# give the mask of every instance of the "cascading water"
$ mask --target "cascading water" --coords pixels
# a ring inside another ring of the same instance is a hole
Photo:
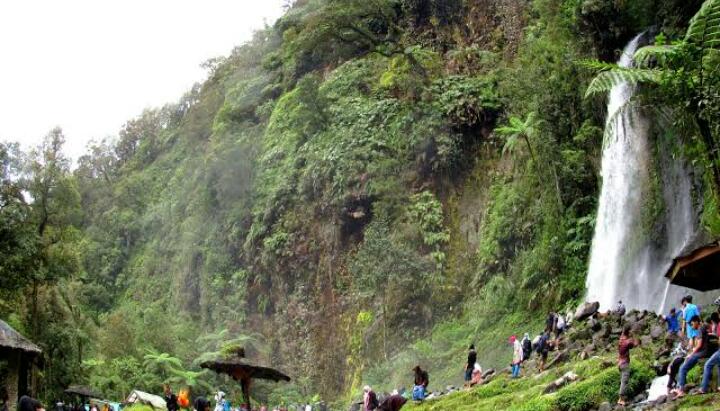
[[[695,232],[696,215],[691,197],[692,179],[682,160],[674,159],[668,142],[658,141],[656,147],[651,140],[652,125],[649,117],[628,103],[635,93],[635,86],[626,83],[615,86],[611,92],[608,106],[607,135],[602,154],[602,186],[587,280],[587,301],[599,301],[603,310],[612,308],[620,299],[627,307],[657,311],[665,310],[665,300],[677,307],[681,295],[688,290],[669,285],[664,276],[672,261],[691,240]],[[631,67],[635,53],[644,37],[642,33],[627,45],[619,62],[621,67]],[[664,209],[656,213],[649,210],[657,199],[653,199],[653,170],[657,170]],[[648,215],[657,220],[648,224]],[[647,226],[652,226],[653,235],[649,235]]]

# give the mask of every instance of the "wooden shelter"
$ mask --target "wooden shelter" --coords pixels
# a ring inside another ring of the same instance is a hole
[[[40,348],[29,340],[16,331],[5,322],[0,319],[0,360],[4,361],[4,367],[6,367],[6,377],[4,382],[3,382],[9,398],[8,409],[12,410],[16,408],[16,403],[20,396],[25,395],[34,396],[33,388],[31,383],[32,371],[34,367],[35,361],[42,352]]]
[[[244,360],[244,350],[240,349],[236,354],[229,358],[215,360],[213,361],[206,361],[200,364],[201,367],[212,370],[218,373],[223,373],[229,375],[234,379],[240,383],[244,398],[249,410],[252,410],[250,395],[252,379],[259,379],[270,380],[275,382],[284,381],[288,382],[292,379],[280,371],[267,367],[252,364]]]
[[[674,259],[672,265],[667,272],[665,276],[675,285],[690,288],[701,291],[707,291],[720,289],[720,240],[691,250],[684,251],[682,255]]]

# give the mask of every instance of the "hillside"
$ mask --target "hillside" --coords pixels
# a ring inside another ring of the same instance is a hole
[[[127,123],[114,139],[95,142],[73,171],[61,153],[62,130],[53,130],[41,150],[29,155],[17,188],[10,182],[17,158],[11,146],[2,147],[4,194],[27,190],[39,201],[16,204],[18,213],[2,212],[3,229],[13,234],[5,249],[0,316],[42,345],[49,358],[41,383],[41,397],[51,401],[70,383],[87,383],[109,398],[121,398],[134,388],[158,393],[164,381],[205,394],[220,386],[236,400],[240,389],[229,380],[200,372],[198,363],[236,344],[245,346],[251,358],[284,370],[294,379],[290,385],[258,385],[257,400],[274,403],[322,399],[343,410],[367,382],[384,391],[407,385],[415,363],[428,365],[437,381],[459,384],[464,350],[475,341],[484,367],[504,367],[511,354],[503,344],[511,333],[538,332],[548,311],[574,309],[583,298],[597,206],[606,111],[604,94],[586,97],[588,86],[604,62],[614,62],[627,41],[651,26],[660,43],[680,40],[703,2],[683,0],[297,0],[278,21],[226,56],[206,62],[208,78],[175,103],[145,111]],[[691,157],[701,209],[697,224],[707,236],[720,235],[716,172],[720,166],[712,151],[720,131],[720,109],[717,105],[717,71],[705,81],[698,115],[712,139],[680,118],[663,133],[680,142],[677,155]],[[682,107],[695,97],[669,79],[643,97],[652,103],[669,100]],[[659,207],[648,206],[648,233]]]

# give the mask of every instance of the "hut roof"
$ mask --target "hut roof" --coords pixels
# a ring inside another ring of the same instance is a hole
[[[267,367],[251,364],[240,358],[232,358],[228,359],[220,359],[212,361],[205,361],[199,366],[221,373],[227,374],[238,380],[245,377],[253,379],[260,379],[271,380],[276,382],[283,381],[291,381],[290,377],[277,370]]]
[[[673,263],[665,275],[670,281],[673,284],[690,288],[702,291],[706,291],[720,289],[720,240],[715,242],[701,246],[691,250],[684,250],[683,254],[673,260]]]
[[[39,354],[43,351],[36,345],[16,331],[5,322],[0,319],[0,348],[3,348],[17,350],[32,354]]]
[[[68,394],[73,394],[78,395],[82,397],[91,397],[98,398],[101,396],[96,393],[89,387],[85,386],[75,385],[76,386],[71,386],[67,388],[64,392]]]

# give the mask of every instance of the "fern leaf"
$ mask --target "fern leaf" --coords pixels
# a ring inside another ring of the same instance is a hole
[[[686,42],[694,44],[704,49],[711,48],[716,48],[720,47],[720,0],[706,0],[699,11],[691,20],[685,39]]]
[[[656,66],[665,67],[670,57],[677,53],[677,46],[647,46],[639,49],[634,56],[634,60],[639,68],[649,68],[653,62]]]
[[[615,86],[623,83],[627,83],[632,85],[642,83],[657,83],[661,75],[661,71],[652,69],[620,68],[615,69],[599,73],[591,82],[586,92],[586,98],[595,94],[609,92]]]

